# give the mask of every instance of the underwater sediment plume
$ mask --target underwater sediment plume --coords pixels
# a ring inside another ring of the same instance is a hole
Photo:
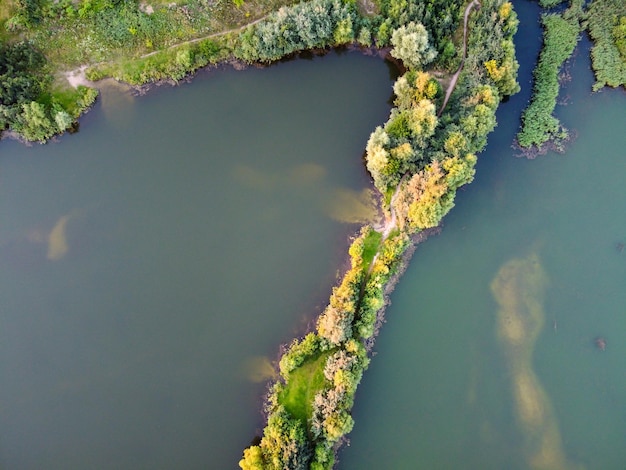
[[[543,309],[543,299],[548,280],[537,255],[533,254],[525,258],[514,258],[503,265],[491,284],[492,293],[498,304],[497,321],[497,332],[510,370],[513,404],[519,427],[524,438],[523,451],[529,468],[540,470],[563,470],[581,467],[567,461],[564,453],[558,424],[550,400],[539,379],[532,368],[532,356],[536,340],[545,323],[545,315]]]

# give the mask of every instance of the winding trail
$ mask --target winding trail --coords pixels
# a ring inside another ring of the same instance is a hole
[[[138,57],[139,59],[143,59],[159,53],[165,51],[189,44],[190,44],[217,37],[226,35],[230,33],[239,32],[264,20],[269,16],[269,13],[251,22],[241,26],[227,30],[214,33],[204,36],[175,44],[164,49],[162,49],[145,54]]]
[[[165,51],[167,51],[186,45],[196,43],[201,41],[226,35],[232,33],[239,32],[264,20],[268,17],[270,13],[268,13],[263,16],[251,22],[238,27],[210,34],[174,44],[166,48],[158,50],[138,56],[136,59],[144,59]],[[66,78],[72,87],[76,88],[80,85],[95,87],[95,82],[89,81],[86,77],[86,73],[85,72],[89,65],[85,64],[75,69],[63,73]]]
[[[460,74],[464,66],[467,55],[467,25],[469,16],[471,9],[475,7],[479,8],[482,6],[478,0],[473,0],[466,8],[464,15],[463,42],[463,58],[459,67],[453,76],[445,95],[444,101],[440,110],[439,109],[438,117],[440,117],[445,109],[451,95],[455,88]]]

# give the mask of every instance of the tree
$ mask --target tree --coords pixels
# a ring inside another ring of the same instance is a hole
[[[319,317],[317,326],[319,335],[333,345],[338,345],[352,337],[352,322],[354,318],[354,310],[349,310],[339,309],[332,306],[328,306],[322,315]]]
[[[385,147],[391,142],[388,134],[382,127],[378,126],[371,135],[366,147],[366,152],[367,168],[374,180],[376,187],[384,191],[389,183],[389,179],[385,176],[384,171],[388,163],[389,153]]]
[[[334,42],[337,44],[344,44],[352,42],[354,39],[354,34],[352,20],[350,16],[339,21],[337,25],[333,34]]]
[[[244,470],[261,470],[265,469],[264,464],[262,451],[259,446],[251,446],[250,448],[246,448],[244,451],[243,459],[239,462],[239,466]]]
[[[450,191],[451,190],[455,190],[464,185],[469,183],[474,180],[475,170],[474,168],[478,158],[472,154],[468,154],[463,158],[457,156],[444,159],[441,164],[446,173],[446,183]]]
[[[43,78],[42,69],[45,62],[43,55],[26,42],[21,42],[10,45],[0,46],[0,101],[3,105],[8,106],[25,103],[35,100],[42,90],[42,85]]]
[[[444,215],[452,208],[454,195],[449,196],[446,174],[440,163],[435,160],[423,170],[413,176],[396,201],[396,210],[408,223],[410,230],[420,230],[437,226]]]
[[[55,110],[54,118],[58,131],[62,132],[71,127],[73,123],[72,117],[65,111],[61,109]]]
[[[409,127],[414,143],[419,147],[425,147],[427,140],[434,134],[438,121],[436,114],[435,105],[429,100],[423,99],[416,103],[411,111],[409,122]]]
[[[243,470],[255,470],[259,469],[270,470],[281,470],[285,468],[296,470],[308,470],[313,450],[308,442],[305,429],[301,421],[291,417],[283,406],[279,406],[270,415],[264,431],[264,435],[259,446],[253,446],[244,451],[244,458],[238,463]]]
[[[35,141],[44,142],[51,137],[57,132],[57,127],[51,120],[47,114],[43,104],[33,101],[22,105],[22,112],[18,117],[18,121],[16,125],[17,130],[28,140]]]
[[[394,31],[391,38],[391,42],[393,46],[391,53],[392,56],[401,60],[407,68],[416,70],[429,63],[437,56],[437,51],[430,46],[428,33],[425,28],[421,23],[410,22],[406,26],[402,26]]]

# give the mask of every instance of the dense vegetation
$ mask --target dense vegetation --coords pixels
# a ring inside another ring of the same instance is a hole
[[[350,413],[358,384],[369,363],[367,348],[376,332],[394,276],[400,273],[417,235],[438,225],[454,204],[457,188],[472,181],[477,157],[496,124],[495,112],[501,100],[519,90],[513,40],[518,21],[509,1],[487,0],[470,17],[467,60],[448,105],[442,110],[444,91],[437,77],[461,64],[462,0],[313,0],[296,4],[291,0],[185,0],[174,4],[161,0],[144,3],[134,0],[10,0],[0,5],[0,129],[12,129],[28,140],[42,141],[73,126],[80,113],[95,99],[95,91],[82,87],[70,90],[54,72],[83,64],[90,65],[89,78],[112,76],[136,85],[163,79],[179,80],[197,68],[234,58],[247,63],[272,62],[301,50],[355,44],[366,47],[391,47],[391,55],[405,67],[394,86],[395,102],[387,122],[375,129],[367,143],[366,162],[389,218],[397,221],[387,235],[365,226],[349,247],[350,266],[335,288],[313,331],[291,343],[279,361],[280,379],[273,383],[266,403],[268,420],[259,444],[245,449],[240,465],[244,469],[328,469],[333,466],[336,450],[354,423]],[[524,116],[524,128],[518,137],[521,146],[532,146],[565,135],[552,114],[558,92],[558,70],[574,48],[583,22],[582,0],[575,0],[563,14],[544,15],[544,47],[535,76],[535,96]],[[593,58],[599,84],[623,85],[626,54],[626,14],[622,0],[593,0],[589,27],[596,44]],[[546,8],[560,3],[555,0],[540,0]]]
[[[559,91],[559,72],[563,64],[573,53],[582,29],[580,24],[583,17],[582,6],[582,0],[573,0],[571,5],[563,14],[553,13],[543,15],[542,20],[544,31],[543,47],[534,74],[533,96],[530,104],[522,115],[522,127],[517,136],[518,145],[526,148],[535,146],[539,147],[548,142],[553,142],[559,149],[568,137],[568,132],[553,115]]]
[[[596,82],[593,87],[595,91],[606,85],[613,87],[626,86],[626,3],[622,0],[592,0],[588,10],[588,30],[595,43],[591,54],[593,67],[596,77]]]
[[[51,78],[46,69],[46,62],[44,56],[28,42],[17,42],[10,44],[0,44],[0,131],[9,127],[29,141],[45,141],[55,134],[71,128],[80,114],[91,105],[97,94],[94,90],[83,87],[73,90],[68,89],[62,90],[53,88]]]
[[[281,379],[273,384],[267,402],[268,421],[259,444],[245,449],[240,465],[242,469],[332,469],[336,449],[354,424],[350,414],[356,389],[369,362],[365,345],[371,342],[382,314],[393,278],[400,273],[415,235],[437,225],[454,204],[456,190],[473,179],[476,155],[486,145],[486,136],[495,126],[495,110],[503,97],[519,89],[515,79],[517,68],[512,41],[518,23],[510,3],[497,0],[486,0],[470,22],[469,57],[450,102],[441,116],[436,112],[442,103],[443,88],[423,66],[434,59],[438,49],[431,46],[429,29],[413,19],[391,31],[389,38],[394,47],[392,55],[402,61],[407,70],[395,83],[395,105],[386,124],[377,128],[372,134],[367,145],[366,161],[376,186],[386,202],[386,210],[396,215],[397,223],[386,237],[367,225],[349,247],[350,267],[333,290],[328,305],[318,319],[315,331],[292,343],[280,360]]]
[[[530,104],[523,114],[521,128],[517,136],[517,142],[522,148],[530,149],[529,155],[545,151],[547,146],[562,151],[564,142],[568,139],[569,133],[553,115],[559,91],[559,73],[563,64],[572,54],[582,31],[587,28],[594,42],[591,54],[593,67],[597,80],[592,89],[596,91],[606,85],[614,87],[626,85],[626,4],[621,0],[593,0],[585,12],[583,0],[571,0],[569,8],[561,13],[546,13],[541,17],[544,30],[544,43],[534,74],[533,96]],[[560,4],[563,0],[540,0],[540,5],[546,9]]]

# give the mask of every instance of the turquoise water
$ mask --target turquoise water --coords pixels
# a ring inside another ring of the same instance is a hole
[[[370,131],[387,116],[391,85],[390,71],[380,59],[355,54],[331,54],[327,57],[283,63],[263,70],[218,71],[202,74],[190,85],[156,90],[141,98],[107,89],[98,104],[81,122],[80,132],[44,146],[25,147],[10,141],[0,142],[0,467],[10,469],[116,468],[120,469],[233,468],[262,425],[261,404],[269,361],[278,356],[279,345],[302,333],[324,305],[351,236],[360,225],[345,217],[358,211],[369,180],[360,158]]]
[[[531,365],[545,392],[561,442],[560,449],[567,459],[569,469],[579,464],[585,468],[622,469],[626,458],[623,442],[626,404],[626,252],[620,253],[616,245],[626,240],[626,151],[626,93],[622,90],[608,90],[592,95],[587,40],[582,41],[571,65],[572,80],[562,91],[569,104],[558,108],[558,116],[577,136],[564,155],[550,154],[531,161],[514,157],[515,151],[510,146],[516,130],[519,115],[529,96],[528,78],[536,50],[530,40],[537,28],[533,20],[538,8],[526,2],[515,2],[523,22],[516,40],[520,46],[522,92],[499,109],[498,125],[478,163],[476,181],[458,195],[456,208],[446,217],[443,232],[419,247],[409,268],[393,294],[385,325],[375,347],[376,354],[357,393],[351,445],[341,452],[339,468],[448,469],[465,468],[496,469],[533,468],[525,444],[526,434],[517,419],[509,359],[497,333],[496,314],[498,307],[489,286],[507,261],[536,254],[549,279],[542,307],[546,320],[534,349]],[[593,344],[597,336],[606,337],[607,349],[601,353]]]

